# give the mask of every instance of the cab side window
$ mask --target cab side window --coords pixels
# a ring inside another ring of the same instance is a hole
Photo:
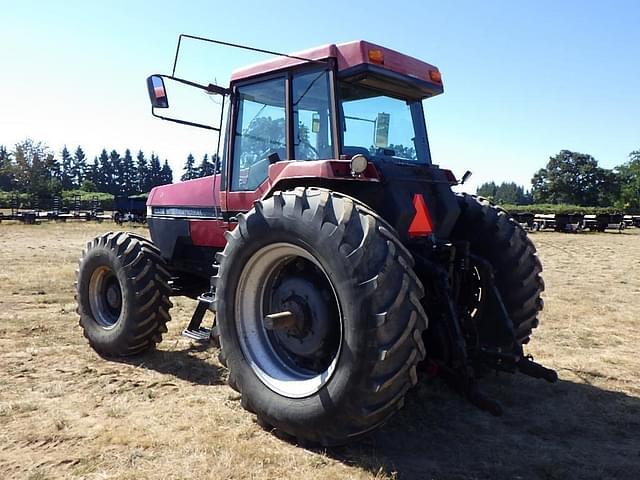
[[[329,72],[325,70],[293,74],[292,86],[293,138],[295,159],[304,160],[329,159],[334,157],[333,151],[332,132],[330,118],[330,99]]]
[[[268,157],[276,152],[281,160],[286,158],[285,78],[277,78],[254,84],[239,87],[233,158],[231,189],[237,191],[254,191],[266,180],[270,163]]]

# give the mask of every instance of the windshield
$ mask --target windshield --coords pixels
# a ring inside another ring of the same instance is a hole
[[[388,96],[384,93],[345,82],[340,82],[340,104],[342,115],[343,138],[342,153],[346,155],[364,154],[369,157],[387,159],[393,161],[408,161],[414,163],[429,163],[429,153],[421,101],[409,101]]]

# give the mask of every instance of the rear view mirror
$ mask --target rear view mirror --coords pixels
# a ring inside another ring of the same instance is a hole
[[[147,78],[147,86],[151,103],[153,108],[168,108],[169,106],[168,100],[165,87],[163,78],[157,75],[153,75]]]
[[[213,84],[203,85],[176,77],[158,74],[147,77],[147,87],[152,108],[152,115],[158,118],[189,126],[197,127],[220,132],[224,110],[225,99],[231,92],[227,89]],[[169,109],[167,89],[165,84],[169,85],[172,95],[172,105]],[[213,101],[213,113],[211,109],[211,100],[213,96],[221,96],[220,101]],[[219,122],[212,122],[212,116],[214,119],[219,112]],[[155,109],[164,109],[162,115],[157,113]]]

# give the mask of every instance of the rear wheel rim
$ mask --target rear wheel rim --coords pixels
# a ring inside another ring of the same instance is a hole
[[[112,269],[105,266],[100,266],[92,273],[89,285],[89,300],[92,313],[94,319],[99,326],[105,329],[110,329],[114,328],[119,319],[122,308],[122,291],[117,277]]]
[[[253,254],[244,267],[240,277],[235,303],[236,325],[241,348],[245,358],[256,376],[272,391],[289,398],[302,398],[312,395],[325,386],[335,372],[343,337],[342,313],[336,291],[326,272],[318,260],[305,249],[289,243],[276,243],[262,248]],[[285,328],[267,330],[264,325],[264,316],[285,310],[295,314],[295,325]]]

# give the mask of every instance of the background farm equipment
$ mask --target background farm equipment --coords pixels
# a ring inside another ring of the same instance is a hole
[[[27,224],[35,224],[44,221],[54,221],[58,222],[75,221],[102,221],[110,218],[104,211],[96,197],[88,201],[83,201],[79,195],[75,195],[70,199],[64,202],[59,196],[44,197],[32,196],[28,197],[26,201],[21,199],[19,195],[15,194],[11,198],[10,204],[11,208],[10,213],[2,215],[2,219],[17,221]]]
[[[534,218],[533,228],[537,231],[552,230],[560,232],[573,233],[578,233],[587,230],[592,231],[603,232],[607,230],[615,230],[619,232],[634,224],[634,218],[631,216],[625,216],[621,214],[602,213],[596,214],[585,214],[575,213],[571,214],[561,213],[554,213],[550,214],[536,214]],[[516,214],[511,214],[516,218]]]
[[[560,232],[568,232],[575,233],[580,232],[583,228],[583,223],[584,215],[577,213],[571,214],[561,213],[559,214],[536,214],[534,220],[534,228],[536,231],[549,229]]]
[[[112,216],[113,219],[116,224],[120,225],[125,222],[145,223],[146,219],[146,203],[148,196],[146,195],[137,195],[133,196],[116,196],[114,200],[114,210]]]
[[[593,215],[584,215],[583,228],[595,231],[603,232],[609,229],[616,230],[620,232],[625,229],[627,225],[622,214],[597,214]]]
[[[16,220],[22,222],[26,224],[35,224],[37,220],[38,216],[38,212],[36,209],[23,207],[21,203],[20,198],[17,194],[13,194],[11,198],[10,206],[11,206],[10,214],[3,216],[3,219],[8,220]]]

